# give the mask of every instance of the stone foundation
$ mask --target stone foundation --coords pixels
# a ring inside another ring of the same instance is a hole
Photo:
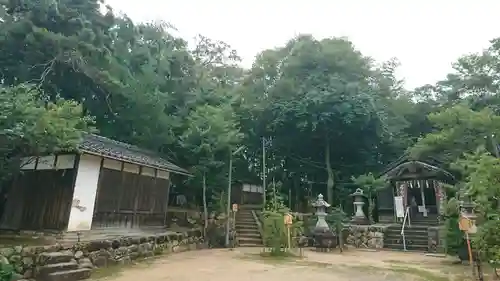
[[[9,263],[14,267],[15,271],[21,275],[26,279],[32,279],[41,276],[47,264],[53,264],[58,261],[50,261],[50,259],[59,258],[65,261],[69,259],[71,263],[77,263],[79,268],[84,269],[86,268],[91,269],[113,265],[124,265],[139,258],[149,257],[166,253],[174,253],[204,248],[204,242],[201,230],[190,230],[183,232],[170,232],[148,236],[136,237],[122,237],[111,240],[98,240],[65,245],[61,244],[57,244],[46,246],[15,246],[0,248],[0,262],[5,263]]]
[[[445,241],[446,230],[444,226],[432,226],[428,228],[428,252],[431,253],[444,253],[446,248]]]
[[[346,240],[347,244],[353,246],[357,248],[363,248],[380,249],[384,247],[384,235],[388,226],[386,225],[348,225],[347,228],[349,233]]]

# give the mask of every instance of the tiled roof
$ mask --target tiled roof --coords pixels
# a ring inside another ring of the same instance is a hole
[[[435,171],[446,179],[451,182],[455,181],[455,176],[441,167],[444,165],[438,160],[432,157],[428,157],[424,159],[420,160],[411,160],[408,154],[406,153],[393,162],[388,165],[385,170],[383,170],[380,176],[387,176],[391,177],[390,175],[398,172],[398,170],[406,168],[409,165],[416,165],[425,168],[425,169]]]
[[[156,155],[154,152],[139,148],[139,147],[93,134],[85,134],[82,142],[79,146],[80,151],[98,155],[106,157],[115,158],[119,160],[145,166],[157,168],[161,170],[166,170],[175,173],[187,175],[191,175],[188,171]]]

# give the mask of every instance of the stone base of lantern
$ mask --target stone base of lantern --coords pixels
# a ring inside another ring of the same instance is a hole
[[[328,228],[315,228],[313,231],[314,246],[316,247],[316,251],[321,252],[328,252],[337,247],[337,237],[335,233]]]
[[[360,225],[369,225],[370,223],[370,221],[365,217],[353,217],[351,220],[351,224]]]

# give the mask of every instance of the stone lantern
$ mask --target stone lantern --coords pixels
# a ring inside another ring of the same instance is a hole
[[[322,194],[319,194],[317,200],[311,204],[316,208],[317,221],[315,226],[313,230],[313,237],[317,250],[326,251],[336,247],[337,243],[337,239],[336,236],[330,228],[328,224],[325,219],[327,215],[326,211],[331,205],[324,200]]]
[[[463,193],[459,204],[460,208],[460,213],[459,226],[462,231],[464,231],[464,237],[467,246],[460,250],[458,254],[461,261],[468,260],[472,264],[476,261],[478,268],[478,272],[482,277],[482,270],[480,266],[480,262],[474,247],[471,247],[470,236],[476,234],[477,230],[476,222],[477,216],[474,212],[475,204],[471,199],[467,193]]]
[[[353,205],[354,203],[355,213],[352,219],[352,223],[356,224],[360,224],[364,225],[365,224],[369,224],[369,222],[364,213],[363,208],[365,204],[366,195],[364,195],[363,190],[359,188],[358,188],[350,196],[354,198]]]
[[[472,234],[476,233],[477,229],[476,224],[476,220],[477,216],[474,212],[475,205],[467,194],[465,193],[463,197],[463,200],[460,201],[460,208],[461,216],[467,218],[471,223],[470,230],[469,228],[468,234]]]
[[[326,210],[326,209],[330,207],[331,205],[324,200],[322,194],[318,194],[318,199],[311,205],[316,208],[317,222],[315,228],[316,229],[323,228],[329,229],[329,227],[325,219],[327,215]]]

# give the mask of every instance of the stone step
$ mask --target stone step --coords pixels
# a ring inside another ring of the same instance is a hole
[[[261,237],[260,233],[256,232],[257,233],[237,233],[238,237],[242,237],[255,238],[260,239]]]
[[[411,236],[405,235],[405,238],[408,242],[408,240],[415,241],[419,241],[427,243],[428,242],[428,238],[426,235],[425,237],[419,236]],[[399,240],[401,240],[402,242],[403,236],[399,235],[398,236],[394,235],[395,236],[386,236],[384,237],[384,241]]]
[[[258,211],[262,210],[262,205],[240,205],[239,208],[241,210],[256,210],[254,211],[260,210]]]
[[[236,219],[237,223],[239,221],[255,221],[253,217],[237,217]]]
[[[70,262],[61,263],[53,264],[48,264],[37,268],[37,277],[46,278],[49,274],[57,272],[64,271],[73,270],[78,268],[78,265],[75,260]]]
[[[41,253],[38,258],[38,264],[42,265],[54,264],[67,263],[71,261],[74,257],[72,253],[70,252],[44,252],[46,253]]]
[[[250,211],[239,211],[236,215],[236,217],[241,216],[253,216],[252,212]]]
[[[255,220],[253,219],[239,219],[241,220],[236,220],[236,224],[241,223],[255,223]]]
[[[237,217],[236,222],[254,222],[256,221],[252,218],[238,218]]]
[[[426,243],[426,245],[418,245],[412,244],[414,245],[408,244],[406,246],[407,250],[414,251],[426,252],[428,251],[428,247]],[[404,250],[404,248],[403,244],[384,244],[384,248],[392,249],[397,250]]]
[[[244,235],[245,234],[260,234],[260,233],[257,228],[252,228],[254,229],[241,229],[237,230],[237,233],[240,234]]]
[[[406,244],[418,245],[427,246],[428,244],[428,239],[411,239],[405,238]],[[400,238],[390,239],[392,238],[384,239],[384,244],[403,244],[403,240],[400,236]]]
[[[252,216],[238,216],[237,218],[236,216],[236,221],[245,220],[254,220],[254,217]]]
[[[411,226],[416,225],[426,227],[431,227],[440,225],[437,223],[439,222],[412,222]]]
[[[420,220],[416,221],[412,221],[411,220],[410,225],[419,225],[423,226],[434,225],[438,224],[438,221],[426,220]]]
[[[428,229],[426,228],[415,228],[411,227],[409,228],[405,228],[404,230],[405,234],[408,233],[417,233],[427,235]],[[385,233],[401,233],[401,228],[398,229],[390,228],[388,229],[387,229]]]
[[[428,232],[426,231],[405,231],[404,234],[406,236],[426,237],[428,236]],[[400,231],[392,231],[391,232],[387,232],[386,231],[385,236],[400,236],[402,235]]]
[[[416,224],[412,223],[411,225],[405,225],[405,229],[415,229],[422,230],[426,230],[430,227],[428,225],[424,225]],[[391,225],[393,226],[389,226],[388,229],[395,230],[397,229],[401,230],[402,226],[403,225]]]
[[[86,279],[90,278],[91,273],[91,269],[86,268],[82,268],[80,269],[70,270],[57,272],[49,274],[47,281],[73,281]]]
[[[248,209],[240,209],[236,214],[236,215],[245,214],[252,214],[252,210]]]
[[[263,247],[263,245],[261,244],[255,244],[243,243],[239,243],[239,245],[237,246],[242,247]]]
[[[240,245],[241,244],[262,244],[262,239],[259,238],[261,237],[239,237],[237,238]]]
[[[250,224],[238,224],[238,223],[235,225],[236,229],[258,229],[258,227],[256,223]]]
[[[248,209],[240,209],[236,214],[236,215],[245,214],[250,214],[250,215],[252,214],[252,210]]]

